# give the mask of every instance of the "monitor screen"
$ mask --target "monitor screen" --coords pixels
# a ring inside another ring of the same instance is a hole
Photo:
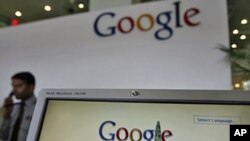
[[[229,141],[229,125],[234,124],[250,124],[250,105],[225,104],[213,103],[189,103],[177,102],[173,103],[169,102],[165,103],[161,102],[134,101],[116,101],[80,100],[47,99],[44,110],[40,129],[36,140],[39,141],[101,141]]]

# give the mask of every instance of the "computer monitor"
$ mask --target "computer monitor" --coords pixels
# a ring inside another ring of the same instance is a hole
[[[28,136],[27,141],[126,141],[217,141],[229,141],[229,126],[235,124],[250,124],[250,94],[245,92],[229,91],[169,90],[126,90],[92,89],[47,89],[41,91],[38,98]]]

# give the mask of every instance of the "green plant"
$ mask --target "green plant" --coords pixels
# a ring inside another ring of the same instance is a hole
[[[232,67],[234,67],[238,69],[243,73],[245,77],[249,78],[250,76],[250,47],[236,49],[232,49],[222,45],[218,48],[223,51],[227,53],[228,55],[228,57],[232,65]]]

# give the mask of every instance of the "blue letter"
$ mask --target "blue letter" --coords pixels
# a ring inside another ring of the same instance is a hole
[[[147,129],[149,130],[145,130],[143,134],[144,139],[147,141],[151,141],[153,139],[154,135],[154,130],[151,130]],[[149,137],[147,136],[148,134],[148,132],[150,136]]]
[[[99,129],[99,134],[102,139],[102,140],[107,141],[114,141],[115,135],[114,133],[110,133],[108,134],[112,137],[110,138],[109,139],[104,137],[103,134],[102,130],[103,130],[104,125],[108,124],[109,122],[113,127],[117,124],[115,122],[111,121],[106,121],[102,123]]]
[[[171,22],[171,12],[162,12],[164,13],[160,13],[157,17],[157,20],[156,20],[158,24],[163,26],[164,27],[156,31],[155,36],[157,39],[161,40],[165,40],[171,38],[173,34],[173,31],[171,27],[170,28],[168,24]],[[168,33],[168,36],[163,37],[161,36],[160,35],[161,32],[164,31],[165,29]],[[161,16],[166,16],[166,21],[164,22],[161,20],[165,20],[165,19],[161,19]]]
[[[99,30],[98,25],[99,21],[102,17],[107,15],[112,17],[112,19],[115,15],[115,13],[111,12],[107,12],[105,13],[104,13],[98,16],[96,20],[95,19],[94,27],[94,31],[95,31],[97,35],[104,37],[110,36],[115,34],[115,31],[116,27],[112,26],[114,27],[109,27],[107,28],[111,31],[108,33],[103,33]]]

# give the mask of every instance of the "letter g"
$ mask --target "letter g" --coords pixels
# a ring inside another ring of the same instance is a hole
[[[104,137],[103,133],[103,129],[106,124],[111,124],[113,127],[117,124],[115,122],[111,121],[106,121],[102,123],[99,129],[99,134],[102,140],[105,141],[114,141],[115,135],[114,133],[109,133],[110,138],[108,138]]]
[[[94,24],[94,31],[95,31],[97,35],[104,37],[110,36],[114,35],[116,31],[116,27],[114,26],[109,27],[106,29],[109,29],[109,32],[105,33],[101,32],[99,28],[99,23],[100,19],[104,17],[105,16],[109,16],[113,18],[115,15],[115,13],[111,12],[108,12],[104,13],[98,16],[95,21]]]

